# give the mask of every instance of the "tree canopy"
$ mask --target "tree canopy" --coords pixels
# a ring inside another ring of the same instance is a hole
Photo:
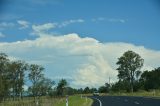
[[[118,72],[118,76],[119,80],[124,81],[128,81],[129,85],[130,83],[130,88],[133,93],[134,80],[135,81],[137,76],[138,78],[141,72],[140,71],[140,70],[143,65],[144,59],[142,59],[140,55],[132,51],[129,51],[125,52],[119,59],[118,57],[118,62],[116,63],[119,67],[117,68]]]

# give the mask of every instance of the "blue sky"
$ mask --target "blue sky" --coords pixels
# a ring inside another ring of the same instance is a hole
[[[136,51],[138,53],[145,59],[145,64],[142,70],[151,69],[158,67],[160,60],[160,45],[159,41],[160,37],[160,2],[157,0],[0,0],[0,51],[8,54],[12,60],[22,59],[30,63],[40,64],[44,66],[46,70],[46,76],[55,80],[59,79],[63,77],[70,81],[70,84],[76,87],[83,87],[88,86],[95,87],[104,84],[110,76],[113,82],[117,80],[117,73],[115,64],[117,60],[125,51],[130,50]]]
[[[159,44],[160,32],[159,30],[160,26],[160,4],[154,0],[100,0],[102,1],[96,0],[65,0],[9,0],[6,2],[2,2],[1,5],[2,6],[1,11],[1,16],[10,15],[11,19],[7,18],[5,19],[1,19],[1,22],[5,21],[6,22],[11,22],[15,23],[18,20],[25,20],[35,24],[40,24],[48,22],[60,22],[72,19],[81,19],[85,20],[85,23],[68,25],[67,27],[54,29],[53,32],[60,34],[72,33],[74,32],[79,34],[83,37],[87,36],[95,38],[102,42],[124,42],[133,43],[137,45],[143,45],[149,48],[155,49],[159,50],[160,48]],[[4,38],[0,40],[1,42],[6,41],[13,41],[17,40],[30,39],[34,37],[28,35],[28,32],[31,32],[31,28],[24,31],[17,31],[15,27],[8,30],[2,32],[7,35],[9,35]],[[98,22],[93,22],[93,19],[97,19],[99,18],[105,18],[106,20],[97,21]],[[119,22],[118,20],[124,20],[124,23]],[[112,22],[107,20],[116,20]],[[1,0],[4,1],[6,0]]]

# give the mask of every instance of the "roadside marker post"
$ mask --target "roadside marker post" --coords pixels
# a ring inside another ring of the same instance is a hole
[[[66,106],[68,106],[68,95],[66,95]]]
[[[39,104],[39,102],[37,98],[36,97],[36,102],[35,100],[36,106],[40,105]]]

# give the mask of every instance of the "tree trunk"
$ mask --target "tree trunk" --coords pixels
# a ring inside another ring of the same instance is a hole
[[[22,101],[23,99],[23,91],[22,90],[20,94],[21,96],[20,97]]]
[[[133,82],[131,85],[131,91],[133,94]]]
[[[134,81],[133,83],[134,79],[132,76],[131,83],[131,90],[132,94],[134,90]]]
[[[133,84],[134,78],[134,71],[131,70],[131,91],[133,94],[133,90],[134,82]]]

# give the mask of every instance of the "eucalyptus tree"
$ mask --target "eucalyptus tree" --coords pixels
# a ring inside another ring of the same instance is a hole
[[[141,73],[140,70],[143,65],[144,59],[142,59],[140,55],[132,51],[129,51],[125,52],[119,59],[118,57],[118,62],[116,64],[120,66],[117,68],[118,72],[118,76],[119,80],[123,81],[127,81],[129,82],[131,91],[133,92],[134,82],[136,80],[136,76],[137,78],[140,74]]]
[[[61,79],[58,84],[57,89],[57,94],[63,96],[64,94],[64,90],[65,90],[67,85],[67,81],[65,79]]]
[[[9,86],[8,71],[8,66],[9,60],[8,56],[4,53],[0,53],[0,100],[1,100],[5,97],[9,95]]]
[[[147,90],[156,89],[160,89],[160,67],[159,67],[155,69],[150,71],[144,71],[141,76],[140,80],[141,84],[141,87],[142,85],[144,89]]]
[[[30,88],[31,92],[34,97],[35,101],[36,99],[36,97],[39,96],[40,88],[38,86],[40,81],[44,78],[44,73],[43,75],[44,68],[42,66],[34,64],[31,64],[29,67],[29,72],[28,76],[31,82],[32,82],[32,86]]]
[[[39,90],[38,95],[41,96],[45,96],[52,92],[52,88],[55,84],[55,82],[48,78],[43,78],[42,80],[37,83],[37,88],[39,89],[38,92]]]
[[[10,62],[9,68],[10,72],[10,76],[9,74],[10,78],[12,87],[12,93],[13,97],[18,96],[21,98],[23,97],[23,91],[24,91],[23,87],[25,83],[25,71],[29,70],[28,69],[28,64],[23,61],[20,60],[16,61]]]

